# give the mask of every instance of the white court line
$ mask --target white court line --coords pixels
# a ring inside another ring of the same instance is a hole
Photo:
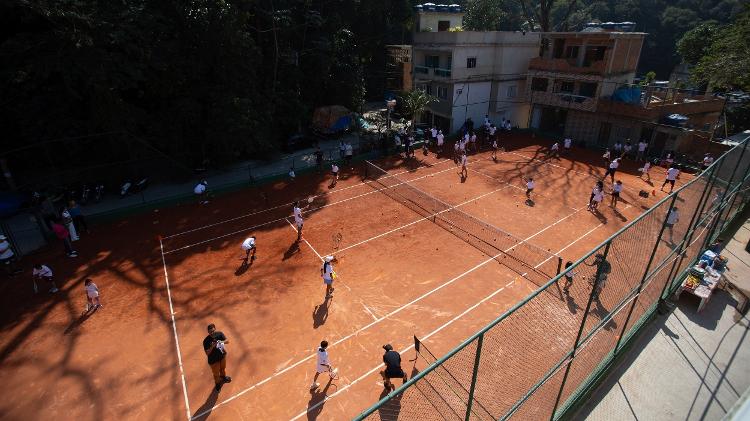
[[[511,285],[515,282],[515,279],[476,303],[455,317],[431,332],[425,336],[421,338],[421,341],[425,341],[467,314]],[[380,364],[348,384],[340,388],[334,393],[330,395],[326,395],[323,400],[308,408],[304,411],[289,420],[293,421],[302,417],[311,411],[322,405],[327,401],[346,390],[350,387],[368,377],[374,372],[382,368],[382,364]],[[412,349],[415,345],[413,343],[400,351],[402,354]]]
[[[322,262],[324,260],[321,256],[309,242],[304,238],[302,238],[302,239],[315,254]],[[297,228],[290,222],[288,218],[285,218],[285,219],[296,233],[298,232]]]
[[[377,317],[371,309],[366,305],[365,305],[363,301],[361,301],[361,303],[367,313],[375,320],[377,320]]]
[[[291,206],[293,202],[283,204],[268,208],[263,209],[246,214],[224,220],[214,223],[192,229],[180,232],[163,237],[164,240],[171,238],[220,225],[229,222],[231,222],[258,214],[285,207]],[[353,185],[338,189],[329,191],[318,195],[310,196],[316,198],[343,191],[371,183],[374,181],[365,181]],[[384,177],[383,178],[395,177],[395,176],[410,172],[411,171],[407,170]],[[432,167],[452,160],[446,159],[431,165]]]
[[[426,216],[407,224],[398,227],[375,236],[343,248],[339,249],[336,253],[340,253],[344,251],[363,244],[410,226],[429,219],[446,212],[448,212],[455,208],[459,207],[504,189],[508,186],[504,186],[497,189],[460,203],[448,209]]]
[[[509,248],[494,256],[488,258],[461,274],[451,279],[381,317],[332,343],[328,346],[334,346],[343,342],[357,335],[384,320],[398,313],[417,302],[427,297],[482,267],[506,253],[521,243],[519,242]],[[306,362],[318,354],[312,354],[279,371],[270,376],[215,405],[211,408],[193,416],[193,419],[197,419],[219,407],[224,405],[254,389],[264,384],[278,376]]]
[[[238,230],[194,243],[164,252],[164,254],[169,254],[180,251],[213,241],[240,233],[256,229],[260,227],[287,220],[287,217],[282,217],[276,219]],[[379,192],[381,190],[375,190],[364,193],[345,199],[339,201],[333,202],[301,212],[304,214],[331,206],[339,204]],[[451,168],[449,168],[435,173],[429,174],[407,181],[396,184],[386,188],[392,188],[431,176],[439,174],[443,172],[451,170]]]
[[[187,420],[191,421],[190,409],[186,384],[186,381],[179,343],[175,319],[170,287],[169,282],[167,268],[163,251],[162,238],[159,236],[159,240],[164,273],[170,311],[170,314],[175,342],[182,385],[184,398],[186,407]]]

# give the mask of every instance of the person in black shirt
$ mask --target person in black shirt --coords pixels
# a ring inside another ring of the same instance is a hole
[[[389,344],[387,344],[382,347],[386,351],[382,358],[385,365],[385,369],[381,373],[386,391],[391,390],[395,390],[395,386],[390,381],[391,378],[402,378],[404,383],[407,381],[407,376],[401,367],[401,358],[399,353],[393,350],[393,347]]]
[[[219,392],[223,384],[231,382],[231,377],[227,376],[225,372],[226,366],[226,353],[225,344],[230,343],[222,332],[216,331],[215,324],[209,324],[207,328],[208,334],[203,341],[203,347],[208,359],[208,363],[212,371],[215,383],[215,390]]]

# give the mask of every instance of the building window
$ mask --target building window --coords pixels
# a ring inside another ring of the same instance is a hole
[[[448,88],[445,86],[438,86],[437,89],[437,97],[440,99],[447,99],[448,97]]]
[[[467,58],[467,68],[476,68],[476,58],[474,57],[471,57]]]
[[[574,91],[574,82],[570,81],[556,81],[555,92],[568,93],[573,93]]]
[[[433,93],[432,86],[431,84],[428,84],[424,85],[424,90],[428,95],[432,95]]]
[[[438,21],[438,32],[441,32],[448,31],[450,27],[450,21]]]
[[[439,64],[439,56],[435,55],[429,55],[425,56],[425,67],[437,68],[440,67]]]
[[[532,77],[531,90],[534,91],[539,91],[543,92],[547,91],[548,83],[548,79],[546,78],[540,78],[534,77],[533,79]]]
[[[516,85],[512,85],[507,87],[507,90],[506,94],[507,98],[515,98],[517,94],[517,87]]]
[[[592,98],[596,96],[597,87],[597,83],[593,83],[583,82],[580,85],[580,90],[579,95],[587,97]]]
[[[579,46],[567,46],[566,48],[564,57],[567,58],[578,58]]]

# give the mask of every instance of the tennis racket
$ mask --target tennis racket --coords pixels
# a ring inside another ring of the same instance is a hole
[[[333,380],[339,380],[338,369],[329,368],[329,375],[332,381]]]

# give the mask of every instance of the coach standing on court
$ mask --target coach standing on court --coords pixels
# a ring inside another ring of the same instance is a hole
[[[208,359],[208,363],[212,371],[215,384],[215,390],[220,392],[223,383],[230,383],[232,379],[225,374],[226,364],[226,352],[225,345],[229,342],[223,333],[215,330],[215,325],[212,323],[207,326],[208,334],[203,341],[203,347]]]

